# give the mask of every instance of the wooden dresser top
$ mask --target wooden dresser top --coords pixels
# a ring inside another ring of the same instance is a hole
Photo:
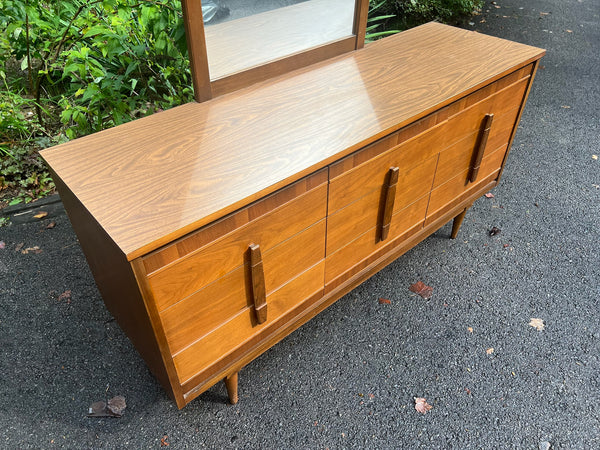
[[[430,23],[370,44],[365,48],[202,103],[190,103],[42,151],[43,158],[96,219],[130,260],[153,250],[296,180],[510,72],[540,58],[546,52],[537,48],[435,23]]]

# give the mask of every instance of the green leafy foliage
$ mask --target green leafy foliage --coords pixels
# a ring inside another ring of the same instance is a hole
[[[193,95],[180,2],[176,0],[157,1],[153,0],[0,0],[0,62],[6,69],[1,73],[3,85],[0,94],[0,162],[2,169],[0,189],[21,187],[35,195],[43,195],[47,174],[35,151],[66,138],[70,139],[114,126],[151,113],[190,101]]]
[[[483,0],[370,0],[370,8],[372,11],[376,5],[377,15],[382,15],[393,16],[380,23],[382,30],[395,29],[407,29],[434,20],[447,23],[457,22],[462,18],[471,15],[477,8],[481,7]]]

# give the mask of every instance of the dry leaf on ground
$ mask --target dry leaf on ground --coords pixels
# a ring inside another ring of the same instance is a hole
[[[56,226],[56,222],[53,221],[49,223],[46,227],[46,229],[51,229],[55,227]]]
[[[24,247],[24,243],[20,243],[16,245],[15,250],[17,252],[18,252]]]
[[[473,333],[474,331],[472,327],[468,327],[467,329],[469,333]]]
[[[418,398],[414,397],[415,403],[415,409],[420,413],[425,414],[433,408],[432,406],[428,404],[425,398]]]
[[[391,301],[389,299],[383,298],[379,298],[378,302],[380,303],[378,304],[391,304]]]
[[[40,246],[33,246],[35,247],[30,247],[20,251],[23,254],[27,254],[31,252],[37,254],[42,253],[42,250],[38,247]]]
[[[425,285],[422,281],[419,281],[409,287],[409,290],[417,294],[422,297],[422,298],[427,299],[431,298],[433,292],[433,288],[430,286]]]
[[[44,211],[40,211],[39,213],[33,216],[33,217],[37,219],[41,219],[47,216],[48,214],[48,212]]]
[[[161,439],[160,444],[161,442],[161,447],[165,447],[170,445],[168,441],[168,435],[164,435]]]
[[[494,353],[494,348],[488,348],[486,351],[487,354],[490,355],[493,353]]]
[[[487,198],[493,198],[495,197],[493,193],[489,192],[483,195]]]
[[[58,296],[58,300],[60,301],[65,300],[70,300],[71,298],[71,290],[66,290],[66,291],[62,293]]]
[[[103,401],[94,402],[89,408],[88,413],[88,417],[108,417],[121,418],[126,406],[125,398],[122,396],[117,396],[107,401],[109,402],[107,404]]]
[[[529,325],[535,328],[539,331],[540,331],[544,330],[545,326],[544,322],[542,319],[538,318],[531,318]]]

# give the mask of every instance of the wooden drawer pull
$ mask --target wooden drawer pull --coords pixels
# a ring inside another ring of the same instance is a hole
[[[485,149],[487,141],[490,131],[493,119],[494,114],[486,114],[483,123],[483,127],[480,134],[474,155],[473,160],[469,174],[468,181],[473,182],[476,180],[478,173]]]
[[[386,239],[388,235],[393,212],[394,205],[396,194],[396,188],[399,176],[399,167],[391,167],[388,172],[387,180],[387,184],[385,188],[385,198],[384,207],[382,215],[380,234],[380,242]]]
[[[264,323],[267,319],[267,309],[264,273],[263,265],[261,253],[259,245],[251,243],[249,246],[250,257],[252,293],[255,311],[256,319],[259,324]]]

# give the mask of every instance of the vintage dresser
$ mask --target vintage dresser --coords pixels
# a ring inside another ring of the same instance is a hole
[[[240,368],[452,219],[454,238],[468,207],[498,182],[543,50],[431,22],[356,50],[199,103],[190,103],[43,151],[105,304],[179,408],[224,379],[232,402],[237,401],[237,375]]]

